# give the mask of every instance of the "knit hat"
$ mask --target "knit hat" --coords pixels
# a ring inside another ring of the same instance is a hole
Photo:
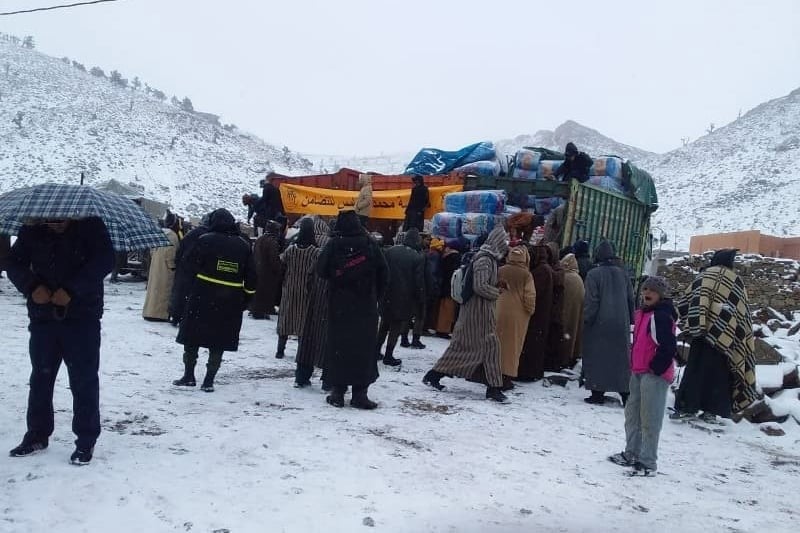
[[[660,276],[650,276],[641,284],[641,289],[647,289],[657,293],[663,298],[668,297],[670,293],[670,289],[669,284],[665,278]]]

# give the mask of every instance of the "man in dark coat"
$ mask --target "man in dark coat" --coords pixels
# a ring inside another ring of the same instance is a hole
[[[385,353],[382,357],[384,364],[390,366],[397,366],[401,364],[401,360],[394,358],[393,353],[399,336],[408,323],[424,304],[425,300],[425,260],[418,250],[421,243],[420,235],[416,228],[411,228],[405,235],[403,243],[390,248],[385,255],[389,271],[389,283],[381,307],[381,317],[377,347],[379,357],[382,344],[387,342]]]
[[[416,228],[419,232],[423,232],[424,222],[424,212],[430,205],[428,188],[424,183],[424,178],[420,175],[415,175],[411,178],[414,184],[405,213],[405,220],[403,230],[407,231],[412,228]]]
[[[554,174],[556,179],[560,181],[567,181],[571,179],[576,179],[582,183],[586,182],[589,178],[590,171],[593,161],[591,157],[584,152],[579,151],[574,143],[570,142],[566,145],[565,152],[566,159]]]
[[[192,284],[194,275],[186,260],[199,239],[209,231],[208,222],[213,212],[203,217],[200,224],[186,234],[184,238],[180,241],[175,254],[175,264],[176,268],[171,295],[169,312],[171,321],[174,326],[177,326],[183,317],[190,288]]]
[[[204,392],[213,392],[215,376],[221,364],[223,351],[237,351],[243,313],[246,308],[249,297],[255,293],[256,275],[249,242],[240,235],[233,215],[225,209],[218,209],[210,216],[208,232],[199,239],[186,259],[188,269],[194,276],[176,342],[184,345],[184,376],[172,383],[179,386],[196,386],[194,372],[200,346],[210,349],[206,375],[201,387]]]
[[[10,252],[10,236],[8,235],[0,234],[0,277],[2,277],[2,273],[7,269],[6,264],[8,256]]]
[[[591,404],[605,404],[605,392],[616,392],[620,394],[623,405],[627,402],[631,372],[630,367],[630,352],[631,340],[630,327],[634,319],[635,305],[631,281],[625,269],[621,267],[612,245],[609,241],[603,240],[598,245],[595,252],[596,267],[588,272],[585,282],[584,318],[582,349],[583,353],[583,371],[586,388],[591,391],[591,396],[584,400]]]
[[[242,199],[242,204],[248,207],[247,223],[250,224],[253,219],[253,225],[256,230],[256,237],[264,232],[268,220],[265,200],[256,194],[245,194]]]
[[[281,225],[274,221],[268,221],[266,229],[266,233],[256,240],[253,251],[256,271],[258,279],[256,293],[250,303],[249,309],[251,318],[261,320],[268,320],[270,316],[277,314],[275,307],[278,302],[282,281],[282,264],[280,259],[281,249]]]
[[[76,448],[70,459],[73,464],[87,464],[91,461],[95,443],[101,431],[99,407],[99,382],[98,375],[103,307],[103,279],[111,272],[114,262],[112,243],[104,223],[98,217],[79,220],[48,220],[22,228],[8,258],[7,267],[10,280],[26,297],[29,317],[31,373],[27,415],[27,431],[20,445],[9,452],[13,456],[25,456],[46,448],[54,428],[53,391],[61,360],[66,363],[73,399],[73,432],[77,435]]]
[[[590,257],[590,252],[589,243],[584,240],[577,240],[573,246],[573,252],[578,263],[579,275],[584,281],[588,272],[593,266],[593,263]]]
[[[533,277],[536,291],[536,301],[534,313],[530,319],[519,362],[517,381],[537,381],[543,378],[545,365],[545,355],[553,319],[554,281],[555,274],[548,260],[547,245],[537,245],[530,248],[531,261],[530,270]]]
[[[427,316],[427,311],[428,299],[435,291],[436,280],[434,279],[433,266],[432,262],[427,255],[427,249],[430,244],[430,237],[428,236],[422,239],[418,232],[412,238],[404,241],[405,246],[410,248],[418,253],[423,258],[424,270],[424,298],[419,302],[415,306],[411,320],[406,322],[402,330],[400,341],[401,346],[405,348],[424,349],[427,347],[421,342],[421,337],[425,327],[425,323]],[[413,330],[413,336],[411,342],[409,342],[409,334]],[[408,233],[404,235],[407,237]]]
[[[368,387],[377,380],[378,374],[375,352],[378,321],[378,302],[382,299],[388,280],[388,269],[383,255],[377,243],[366,234],[355,211],[344,211],[339,214],[334,234],[322,251],[318,261],[317,270],[319,276],[329,281],[329,302],[328,351],[325,362],[325,381],[332,385],[333,389],[326,402],[336,407],[343,407],[345,393],[348,386],[353,386],[352,406],[363,409],[374,409],[378,405],[367,397]]]
[[[264,206],[264,214],[267,220],[277,220],[279,216],[284,214],[284,209],[281,196],[280,191],[276,186],[271,183],[272,175],[274,173],[270,173],[264,180],[262,199]]]

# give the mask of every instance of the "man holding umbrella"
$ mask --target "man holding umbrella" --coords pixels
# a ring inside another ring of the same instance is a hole
[[[54,429],[53,400],[54,385],[62,359],[67,366],[74,407],[72,428],[77,437],[75,450],[70,459],[73,464],[87,464],[91,461],[95,443],[100,433],[99,392],[98,374],[103,306],[103,279],[113,268],[114,254],[107,228],[99,218],[79,219],[37,219],[20,230],[7,261],[9,279],[26,296],[30,325],[30,356],[32,367],[27,415],[27,431],[21,443],[9,452],[11,456],[22,457],[47,448],[49,438]]]
[[[70,459],[73,464],[84,465],[91,461],[95,443],[100,433],[99,394],[98,371],[104,298],[103,281],[114,265],[114,250],[121,251],[169,245],[161,230],[142,208],[124,197],[87,186],[48,183],[19,189],[0,195],[0,234],[18,236],[6,261],[9,279],[27,298],[30,338],[29,349],[32,368],[27,413],[27,431],[21,443],[9,452],[11,456],[22,457],[45,449],[54,430],[53,389],[62,359],[67,366],[74,410],[72,428],[77,437],[75,450]]]

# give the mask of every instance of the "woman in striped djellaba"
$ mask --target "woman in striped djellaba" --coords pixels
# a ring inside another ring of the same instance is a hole
[[[297,365],[295,379],[295,387],[300,388],[311,386],[310,380],[315,368],[324,369],[325,344],[328,332],[328,308],[329,292],[328,281],[315,275],[312,268],[310,275],[312,279],[307,313],[299,339],[296,357]],[[330,238],[328,224],[319,217],[314,217],[313,222],[314,237],[320,250],[326,245]],[[323,382],[323,390],[330,388]]]
[[[281,305],[279,309],[277,331],[279,338],[276,358],[284,358],[287,340],[290,335],[301,335],[308,312],[311,293],[311,286],[319,253],[314,233],[314,221],[310,218],[306,218],[301,221],[297,241],[286,249],[280,257],[284,267],[285,274],[283,279]]]
[[[508,251],[508,235],[502,227],[496,227],[490,234],[473,259],[465,278],[466,290],[462,290],[463,305],[454,329],[451,344],[434,366],[423,378],[424,383],[440,390],[444,388],[439,381],[444,377],[458,376],[473,381],[487,384],[486,399],[505,403],[506,397],[501,390],[503,383],[501,368],[500,344],[496,331],[496,301],[506,286],[498,281],[498,262],[504,258]]]

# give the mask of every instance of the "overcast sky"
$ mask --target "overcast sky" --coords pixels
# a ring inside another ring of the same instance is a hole
[[[555,127],[570,118],[626,143],[661,153],[679,146],[681,137],[697,138],[711,122],[722,125],[763,101],[781,96],[800,86],[800,0],[675,0],[665,1],[405,0],[122,0],[116,3],[0,18],[0,32],[35,36],[40,51],[140,78],[170,95],[189,96],[197,109],[216,113],[267,140],[303,152],[350,155],[367,155],[415,150],[425,145],[452,149],[480,140],[505,138]],[[69,2],[65,0],[0,0],[0,11]]]

